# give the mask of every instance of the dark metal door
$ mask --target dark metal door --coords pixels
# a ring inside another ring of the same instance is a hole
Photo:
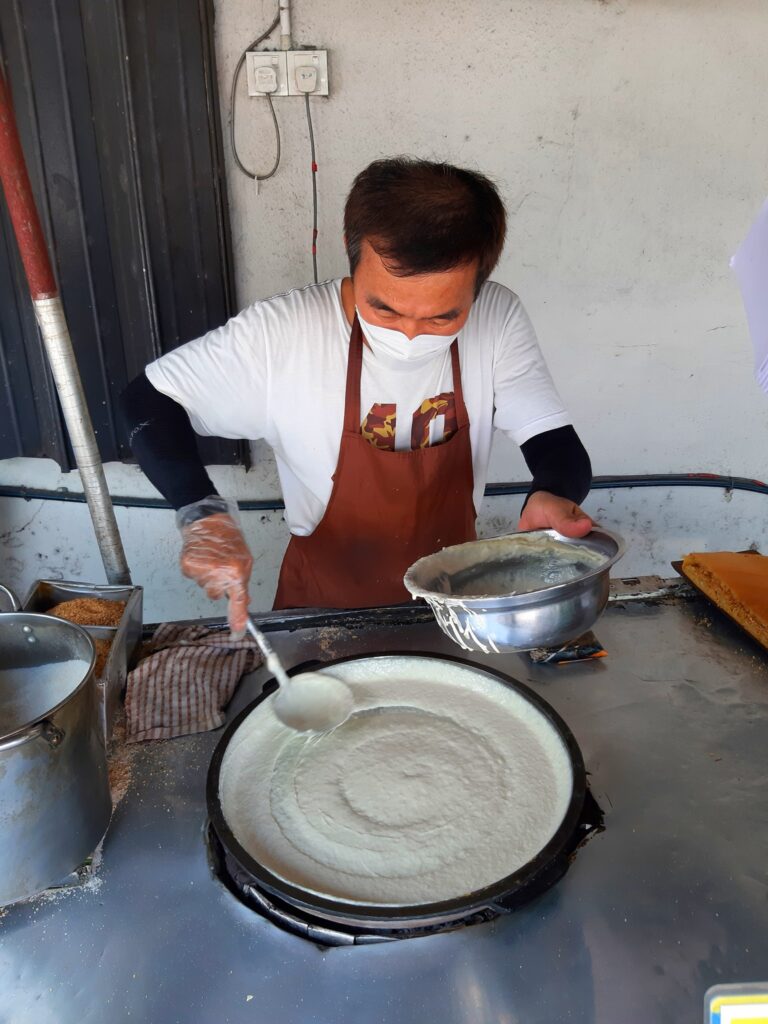
[[[52,255],[102,457],[107,461],[129,456],[114,405],[119,392],[151,359],[224,322],[234,310],[227,212],[212,33],[212,0],[5,0],[0,6],[0,50],[12,88],[22,141]],[[72,466],[5,207],[0,201],[0,458],[43,455]],[[227,462],[238,458],[244,449],[230,440],[204,442],[207,462]]]

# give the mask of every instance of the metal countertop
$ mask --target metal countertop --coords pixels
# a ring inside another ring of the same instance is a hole
[[[587,842],[564,878],[545,895],[507,918],[436,936],[370,946],[324,950],[282,931],[242,906],[210,875],[202,835],[205,818],[204,787],[209,759],[221,732],[139,746],[135,751],[131,787],[119,805],[105,842],[103,864],[95,882],[0,911],[0,1024],[124,1024],[241,1024],[419,1024],[430,1019],[446,1024],[679,1024],[702,1019],[704,992],[715,983],[768,980],[768,657],[725,620],[698,600],[611,605],[595,628],[610,657],[567,667],[533,666],[526,656],[471,656],[528,683],[561,713],[582,747],[593,793],[606,814],[606,831]],[[337,627],[272,633],[272,640],[289,665],[312,659],[388,650],[459,652],[431,623],[361,627]],[[265,675],[245,679],[230,707],[230,717],[259,692]]]

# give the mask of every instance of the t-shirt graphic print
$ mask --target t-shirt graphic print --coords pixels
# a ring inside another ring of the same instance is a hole
[[[411,415],[411,450],[429,447],[449,440],[457,431],[457,421],[454,392],[444,392],[433,397],[425,399]],[[374,403],[361,423],[362,436],[377,449],[385,451],[396,451],[397,415],[397,403]]]

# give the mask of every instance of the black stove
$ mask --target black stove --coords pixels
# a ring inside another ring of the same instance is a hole
[[[503,914],[508,914],[534,899],[557,883],[567,870],[579,849],[592,836],[603,830],[603,812],[587,788],[579,818],[568,841],[564,844],[559,854],[525,884],[517,888],[507,897],[495,900],[493,906],[485,907],[466,916],[418,927],[401,928],[385,926],[378,922],[349,924],[333,921],[313,914],[284,900],[264,887],[224,846],[210,821],[205,833],[212,873],[241,903],[279,927],[311,942],[324,946],[351,946],[403,940],[456,930],[496,919]]]

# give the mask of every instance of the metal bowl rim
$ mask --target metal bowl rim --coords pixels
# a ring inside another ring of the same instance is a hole
[[[275,691],[278,683],[273,679],[267,681],[261,694],[242,709],[226,728],[214,751],[207,776],[206,797],[209,820],[225,850],[268,891],[294,905],[320,915],[329,914],[360,922],[424,919],[432,919],[446,914],[469,913],[490,906],[520,889],[561,853],[576,829],[586,794],[586,771],[581,751],[571,730],[552,706],[531,688],[502,672],[457,656],[431,652],[407,651],[389,651],[371,655],[352,655],[313,664],[317,668],[324,668],[350,661],[371,660],[382,658],[426,658],[454,663],[488,675],[502,685],[509,686],[530,702],[551,724],[564,744],[571,766],[573,784],[569,803],[560,825],[548,842],[532,859],[512,873],[486,887],[450,900],[414,905],[365,904],[321,896],[283,880],[264,867],[240,845],[228,825],[219,800],[220,769],[228,746],[240,726],[256,707]],[[306,666],[302,665],[289,669],[289,676],[303,670]]]
[[[412,573],[420,565],[446,551],[450,551],[465,545],[452,545],[418,560],[407,571],[404,578],[404,584],[414,598],[433,599],[443,605],[462,606],[476,610],[478,606],[497,611],[528,607],[532,605],[549,604],[552,600],[580,590],[597,578],[608,572],[626,551],[626,544],[622,537],[610,531],[600,528],[590,532],[607,538],[616,545],[616,551],[599,566],[573,579],[559,584],[522,594],[457,596],[430,590],[418,584],[413,584]],[[511,537],[535,534],[545,535],[574,545],[588,538],[568,538],[554,530],[542,530],[522,531],[500,537],[465,543],[486,543]]]
[[[96,660],[96,649],[91,638],[85,630],[78,624],[42,613],[18,611],[0,614],[0,629],[9,620],[42,620],[47,627],[52,623],[73,629],[86,639],[91,652],[91,656],[88,668],[79,684],[65,697],[55,705],[18,728],[6,733],[0,733],[0,743],[22,736],[45,720],[52,717],[71,700],[91,681]]]

